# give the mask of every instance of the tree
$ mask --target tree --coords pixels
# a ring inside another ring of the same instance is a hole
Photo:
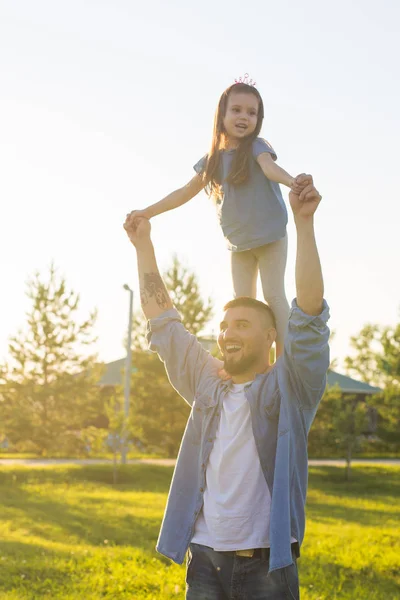
[[[335,441],[339,449],[344,451],[346,460],[346,479],[349,480],[351,472],[351,463],[354,451],[357,449],[361,436],[368,431],[368,407],[365,401],[361,401],[356,395],[343,395],[340,393],[331,393],[330,399],[332,411],[332,423],[335,433]]]
[[[377,361],[378,366],[384,374],[386,384],[392,386],[396,387],[400,386],[400,323],[393,327],[384,327],[382,333],[380,340],[382,351],[378,356]]]
[[[356,395],[343,394],[339,387],[327,387],[309,435],[308,445],[309,453],[312,457],[331,456],[344,457],[346,461],[346,478],[350,480],[351,464],[354,452],[359,448],[363,436],[369,432],[370,426],[370,418],[369,407],[364,400]]]
[[[350,344],[355,353],[353,356],[347,356],[345,359],[345,365],[348,373],[358,375],[365,383],[380,385],[382,384],[382,376],[383,374],[379,368],[379,361],[382,348],[381,343],[382,330],[378,325],[370,324],[366,324],[356,336],[351,337]]]
[[[392,327],[388,326],[384,327],[372,324],[365,325],[357,335],[351,338],[351,345],[356,354],[346,357],[345,362],[348,372],[358,374],[364,382],[382,387],[384,392],[373,397],[369,401],[370,406],[375,407],[379,415],[377,431],[378,437],[386,443],[386,449],[399,449],[398,430],[400,419],[400,323]]]
[[[210,298],[206,301],[202,299],[197,278],[195,274],[181,264],[177,256],[173,256],[173,265],[168,269],[164,275],[164,280],[174,305],[180,313],[182,318],[183,324],[192,334],[197,335],[201,332],[212,316],[213,310],[212,302]]]
[[[147,448],[161,452],[169,456],[176,456],[184,429],[189,413],[189,407],[170,384],[163,364],[156,355],[145,350],[147,346],[145,339],[146,324],[143,319],[135,317],[133,335],[134,344],[133,361],[136,371],[132,376],[132,435],[143,443]],[[211,300],[204,301],[201,296],[196,275],[187,268],[183,267],[175,255],[171,268],[163,276],[174,304],[181,314],[184,326],[194,334],[198,334],[204,327],[211,317],[213,308]]]
[[[126,421],[123,409],[123,397],[122,390],[118,387],[112,395],[108,399],[105,405],[105,410],[108,421],[108,435],[107,439],[111,444],[113,455],[113,480],[114,486],[117,482],[117,457],[122,449],[122,445],[126,432],[130,427],[130,423]]]
[[[0,415],[7,437],[13,445],[23,447],[28,445],[42,454],[58,451],[70,452],[85,449],[81,431],[100,411],[98,390],[95,384],[100,375],[101,365],[96,364],[96,355],[83,353],[84,349],[91,347],[96,340],[92,332],[96,317],[96,311],[92,312],[87,319],[80,323],[74,319],[79,306],[79,295],[68,289],[65,279],[58,276],[55,267],[51,264],[47,280],[42,280],[38,271],[27,283],[27,295],[32,304],[27,316],[27,326],[25,331],[20,330],[9,342],[9,361],[0,368],[1,395],[0,400]]]

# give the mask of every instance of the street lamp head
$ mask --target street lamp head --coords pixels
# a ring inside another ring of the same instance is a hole
[[[128,291],[132,291],[128,285],[129,284],[124,284],[123,286],[123,290],[124,289]]]

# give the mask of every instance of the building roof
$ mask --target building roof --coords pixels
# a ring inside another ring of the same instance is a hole
[[[375,387],[363,382],[354,379],[331,370],[329,370],[327,376],[327,383],[329,387],[338,386],[342,393],[371,395],[376,394],[382,391],[379,387]],[[99,382],[99,386],[115,386],[123,384],[123,373],[125,365],[125,358],[105,364],[106,370]],[[132,367],[132,372],[135,372],[135,366]]]
[[[381,388],[372,386],[368,384],[354,379],[331,370],[329,370],[327,376],[327,382],[329,386],[333,386],[337,385],[340,389],[342,393],[357,394],[362,394],[371,395],[379,393],[382,391]]]
[[[123,385],[124,379],[125,357],[105,364],[105,370],[98,384],[100,386],[112,386]],[[132,372],[135,372],[135,368],[132,366]]]

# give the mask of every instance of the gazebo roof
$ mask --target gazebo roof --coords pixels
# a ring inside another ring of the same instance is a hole
[[[98,384],[100,386],[115,386],[123,384],[123,373],[125,365],[125,357],[105,364],[105,370]]]
[[[382,391],[381,388],[372,386],[368,384],[354,379],[331,370],[329,370],[327,376],[327,380],[328,386],[338,386],[342,393],[371,395],[379,393]]]

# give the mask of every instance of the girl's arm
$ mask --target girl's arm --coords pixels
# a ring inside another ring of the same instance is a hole
[[[133,217],[137,217],[141,216],[149,219],[164,212],[174,209],[186,203],[198,194],[206,185],[200,175],[196,174],[185,186],[176,190],[155,204],[149,206],[145,209],[132,212]]]
[[[295,182],[295,178],[293,177],[282,168],[274,162],[273,158],[269,152],[263,152],[258,155],[256,159],[265,175],[269,180],[278,183],[283,184],[290,188],[294,186]]]

